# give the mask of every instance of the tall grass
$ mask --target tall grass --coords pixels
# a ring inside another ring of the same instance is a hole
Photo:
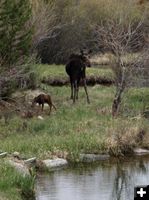
[[[14,168],[10,166],[1,160],[0,163],[0,184],[0,200],[1,198],[3,199],[18,200],[22,199],[27,200],[33,200],[34,198],[34,177],[27,177],[29,176],[24,177],[16,172]]]
[[[50,116],[48,114],[48,107],[46,107],[44,113],[41,113],[44,119],[44,120],[37,119],[37,116],[29,120],[25,119],[26,127],[23,127],[24,119],[21,119],[17,116],[11,120],[9,124],[6,127],[1,119],[0,134],[1,139],[0,142],[1,149],[9,152],[18,151],[26,157],[35,156],[39,158],[46,158],[56,151],[67,152],[68,159],[74,160],[78,160],[80,153],[100,153],[111,152],[113,147],[113,154],[117,155],[123,153],[118,138],[120,137],[123,141],[122,146],[127,143],[126,149],[131,149],[137,146],[144,146],[149,147],[149,140],[148,135],[149,131],[148,120],[140,116],[141,111],[143,104],[138,97],[141,98],[142,92],[144,90],[144,97],[147,101],[148,93],[148,89],[141,89],[133,90],[128,91],[122,106],[122,114],[116,119],[111,118],[111,105],[114,95],[114,87],[93,86],[88,88],[91,99],[91,103],[89,106],[86,102],[85,92],[80,87],[79,99],[75,106],[70,99],[69,101],[70,91],[70,87],[47,87],[47,93],[51,94],[53,101],[57,107],[57,111],[53,110]],[[138,135],[141,130],[145,130],[145,135],[141,143],[136,143]]]

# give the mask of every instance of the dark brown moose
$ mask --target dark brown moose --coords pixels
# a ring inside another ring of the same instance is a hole
[[[71,97],[69,98],[73,99],[73,103],[75,103],[76,99],[78,99],[78,94],[80,82],[82,79],[83,83],[83,84],[87,98],[87,102],[90,103],[89,96],[87,91],[86,78],[86,67],[91,67],[91,64],[87,56],[87,55],[84,54],[82,50],[81,53],[82,54],[71,54],[69,58],[67,65],[66,63],[66,68],[65,68],[68,75],[70,79],[71,87]]]

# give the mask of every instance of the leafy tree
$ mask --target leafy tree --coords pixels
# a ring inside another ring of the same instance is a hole
[[[9,66],[13,64],[25,55],[29,54],[29,49],[32,36],[32,30],[33,29],[28,26],[28,21],[31,15],[31,8],[29,0],[1,0],[0,3],[0,39],[1,37],[0,44],[0,64],[3,66]]]

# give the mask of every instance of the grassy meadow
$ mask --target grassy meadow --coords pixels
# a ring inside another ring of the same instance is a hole
[[[0,0],[0,48],[0,153],[7,152],[6,157],[0,156],[0,200],[35,200],[35,173],[34,169],[30,169],[31,176],[27,177],[22,176],[12,167],[8,164],[7,159],[13,159],[19,162],[13,153],[20,156],[20,160],[36,157],[38,161],[56,157],[65,158],[73,163],[78,163],[80,158],[81,153],[109,154],[116,157],[131,154],[135,147],[143,147],[149,149],[149,120],[141,115],[146,107],[149,111],[149,88],[130,88],[126,90],[122,101],[119,114],[116,118],[112,118],[111,113],[112,104],[115,93],[114,81],[115,79],[113,71],[108,67],[113,59],[113,52],[116,59],[120,57],[125,64],[132,64],[136,66],[139,62],[139,70],[145,64],[148,58],[147,50],[149,38],[149,32],[147,31],[149,15],[149,1],[91,0],[81,0],[77,1],[63,0],[55,1],[57,0],[28,0],[24,1],[20,0]],[[44,63],[64,63],[69,54],[83,51],[90,54],[90,61],[94,66],[86,69],[88,91],[91,103],[87,104],[84,88],[80,86],[79,95],[79,99],[74,105],[70,97],[70,89],[68,76],[66,74],[64,65],[49,65],[37,64],[38,60],[37,57]],[[39,92],[50,94],[57,110],[52,109],[51,115],[49,112],[49,107],[45,105],[44,112],[39,111],[38,104],[34,110],[31,106],[31,102],[35,96],[39,95]],[[137,64],[134,61],[139,57]],[[26,90],[22,88],[34,88]]]
[[[27,158],[36,156],[39,159],[51,158],[55,156],[66,158],[73,162],[79,162],[79,153],[109,153],[115,156],[122,156],[131,152],[134,147],[144,147],[149,148],[149,121],[141,116],[144,106],[148,104],[149,96],[149,88],[131,88],[125,92],[121,107],[120,114],[117,118],[113,119],[111,115],[111,107],[115,92],[114,86],[107,87],[107,86],[96,85],[92,87],[88,87],[88,91],[91,103],[87,104],[85,93],[83,87],[80,88],[79,95],[79,99],[74,105],[70,99],[70,86],[54,87],[39,83],[43,76],[60,76],[66,78],[66,75],[63,66],[36,65],[36,72],[40,87],[38,89],[51,95],[53,102],[57,108],[56,112],[53,108],[50,116],[48,107],[46,105],[43,113],[39,113],[43,118],[43,120],[37,118],[37,116],[28,119],[22,118],[18,115],[14,114],[9,120],[6,125],[3,118],[0,119],[0,150],[9,152],[10,153],[16,151],[20,153],[22,157]],[[19,191],[17,179],[13,170],[1,163],[0,172],[1,176],[0,183],[0,197],[4,197],[1,199],[20,199],[20,193],[15,191]],[[94,75],[100,74],[100,76],[113,76],[111,69],[103,69],[93,68],[91,69],[87,69],[87,75],[96,74]],[[26,180],[24,184],[24,188],[28,188],[26,184],[29,180]],[[144,133],[143,137],[140,136],[142,132]],[[34,93],[36,91],[29,91],[30,93]],[[8,176],[10,181],[8,184]]]
[[[4,124],[3,119],[0,120],[1,125],[0,128],[0,145],[2,150],[5,151],[12,152],[17,151],[27,157],[36,156],[39,158],[44,158],[48,157],[52,154],[58,153],[63,154],[64,151],[67,154],[68,158],[74,161],[78,159],[79,153],[101,153],[110,152],[115,155],[124,154],[126,149],[122,146],[126,144],[131,148],[140,145],[144,146],[148,147],[149,141],[148,134],[149,128],[147,119],[141,117],[141,113],[143,110],[144,104],[148,103],[149,95],[149,88],[142,88],[138,89],[132,88],[126,91],[122,102],[120,115],[115,120],[111,116],[111,107],[115,92],[114,86],[109,87],[98,85],[93,86],[95,87],[88,87],[89,97],[90,95],[91,104],[87,104],[85,93],[83,87],[80,88],[79,95],[79,99],[74,105],[70,99],[70,87],[66,86],[60,87],[54,87],[43,84],[40,84],[40,90],[50,94],[54,103],[57,107],[57,111],[53,110],[50,116],[48,113],[48,109],[47,105],[44,112],[39,114],[45,119],[41,120],[36,117],[29,119],[23,119],[16,115],[11,119],[7,125]],[[37,65],[35,71],[39,76],[37,77],[50,76],[66,76],[63,66],[59,66]],[[100,76],[113,76],[112,71],[108,69],[91,68],[87,70],[87,75],[96,74],[94,75],[100,74]],[[145,135],[143,141],[139,144],[137,142],[137,136],[141,130],[145,130]]]

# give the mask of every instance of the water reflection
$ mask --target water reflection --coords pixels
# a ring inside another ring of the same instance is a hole
[[[130,162],[129,161],[127,165],[123,164],[122,164],[120,160],[117,161],[116,166],[116,175],[114,181],[113,192],[112,199],[115,200],[126,199],[133,199],[133,192],[132,188],[136,185],[145,184],[149,184],[149,179],[144,179],[147,174],[148,178],[149,178],[149,160],[144,158],[140,158],[139,160],[134,160]],[[135,179],[139,179],[139,181],[135,182]],[[130,194],[131,194],[131,198],[130,198]],[[148,182],[146,181],[148,180]]]
[[[64,171],[58,171],[47,175],[43,174],[40,175],[37,180],[36,191],[36,199],[39,200],[95,200],[99,199],[104,200],[133,200],[134,186],[137,185],[142,185],[149,184],[149,157],[141,157],[139,158],[133,158],[122,160],[115,160],[103,162],[97,165],[85,166],[79,166],[72,169],[68,169]]]

